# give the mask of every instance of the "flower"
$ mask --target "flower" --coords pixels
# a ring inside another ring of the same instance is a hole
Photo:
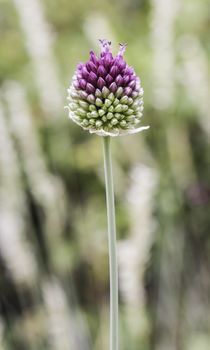
[[[118,53],[114,58],[110,50],[111,43],[106,40],[100,40],[101,48],[101,52],[98,58],[93,51],[90,51],[90,58],[88,62],[79,64],[73,78],[73,80],[68,91],[68,102],[69,116],[72,120],[83,128],[91,133],[95,133],[101,136],[115,136],[136,133],[149,128],[149,126],[137,127],[141,120],[143,109],[143,89],[139,78],[137,77],[133,68],[127,65],[123,57],[125,51],[126,45],[120,44],[120,48]]]

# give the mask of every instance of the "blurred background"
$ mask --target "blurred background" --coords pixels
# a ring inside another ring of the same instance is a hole
[[[208,0],[109,0],[101,2],[96,0],[0,0],[0,260],[0,350],[107,350],[109,331],[109,283],[106,214],[103,167],[102,142],[101,137],[90,135],[69,121],[66,109],[66,91],[78,62],[87,60],[91,48],[98,52],[98,38],[106,38],[112,41],[116,53],[119,41],[128,43],[125,59],[140,75],[145,92],[145,107],[143,125],[151,125],[150,130],[140,134],[112,139],[112,145],[116,202],[119,263],[120,313],[120,350],[208,350],[210,346],[210,168],[210,11]]]

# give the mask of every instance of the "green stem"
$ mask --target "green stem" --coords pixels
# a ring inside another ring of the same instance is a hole
[[[118,273],[117,260],[116,237],[115,210],[114,197],[113,179],[112,170],[111,156],[110,145],[110,137],[108,136],[103,138],[104,162],[106,193],[107,210],[108,228],[109,255],[110,284],[110,350],[118,350]]]

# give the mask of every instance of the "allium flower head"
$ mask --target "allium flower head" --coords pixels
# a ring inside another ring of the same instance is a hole
[[[91,133],[95,133],[101,136],[117,136],[132,133],[137,133],[149,127],[137,127],[141,120],[143,109],[143,91],[140,80],[136,75],[134,69],[126,64],[123,57],[126,45],[120,44],[120,48],[118,53],[114,58],[110,50],[111,42],[104,40],[100,40],[101,48],[101,52],[98,58],[93,51],[90,51],[90,58],[88,62],[79,64],[73,78],[72,84],[68,90],[69,112],[70,118],[84,129]]]

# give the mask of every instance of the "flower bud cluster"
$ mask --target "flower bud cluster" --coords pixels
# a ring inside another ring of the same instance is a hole
[[[90,53],[90,58],[88,62],[79,64],[75,73],[72,84],[68,90],[69,112],[70,118],[84,129],[102,136],[115,136],[142,131],[149,127],[135,127],[140,123],[143,110],[143,90],[141,86],[140,80],[136,75],[133,69],[127,65],[123,58],[123,54],[125,50],[125,45],[120,45],[120,50],[115,58],[110,51],[110,43],[105,40],[101,40],[101,53],[99,59],[92,50]]]

